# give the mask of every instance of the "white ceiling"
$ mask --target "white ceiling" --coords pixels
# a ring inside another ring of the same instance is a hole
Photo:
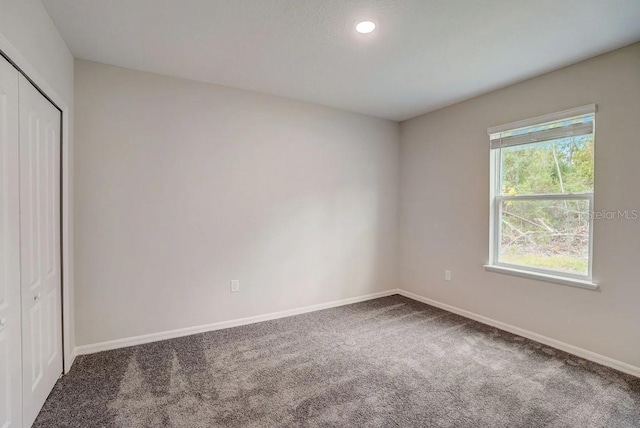
[[[396,120],[403,120],[640,40],[640,0],[129,0],[42,0],[75,57],[131,68],[272,94]],[[355,22],[366,19],[377,21],[378,29],[368,36],[354,32]]]

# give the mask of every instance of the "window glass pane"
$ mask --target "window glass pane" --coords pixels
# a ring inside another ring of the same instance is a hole
[[[582,275],[588,275],[589,243],[589,200],[550,200],[517,200],[501,201],[501,216],[499,262]]]
[[[594,141],[593,134],[509,147],[500,149],[501,165],[501,179],[500,188],[503,195],[545,194],[554,193],[592,193],[593,189]]]

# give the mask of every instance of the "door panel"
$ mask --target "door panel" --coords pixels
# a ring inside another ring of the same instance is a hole
[[[33,87],[24,77],[20,76],[19,88],[20,92],[20,255],[22,311],[23,387],[23,415],[25,427],[32,424],[48,395],[62,372],[62,351],[60,295],[61,291],[60,246],[60,112]]]
[[[21,337],[20,289],[19,196],[19,151],[18,128],[19,72],[0,56],[0,428],[18,428],[22,426]]]

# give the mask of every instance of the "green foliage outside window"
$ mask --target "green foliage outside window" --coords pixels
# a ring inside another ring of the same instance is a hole
[[[537,199],[533,200],[507,200],[502,202],[501,213],[501,238],[500,261],[514,264],[586,275],[588,270],[589,244],[589,221],[590,209],[589,200]],[[521,145],[501,149],[501,191],[503,196],[559,194],[588,194],[593,192],[594,174],[594,143],[593,134]]]

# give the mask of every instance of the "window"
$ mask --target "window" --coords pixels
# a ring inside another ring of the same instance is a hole
[[[551,280],[572,285],[591,284],[592,218],[594,179],[595,105],[591,105],[489,129],[491,149],[491,226],[490,262],[486,269]]]

